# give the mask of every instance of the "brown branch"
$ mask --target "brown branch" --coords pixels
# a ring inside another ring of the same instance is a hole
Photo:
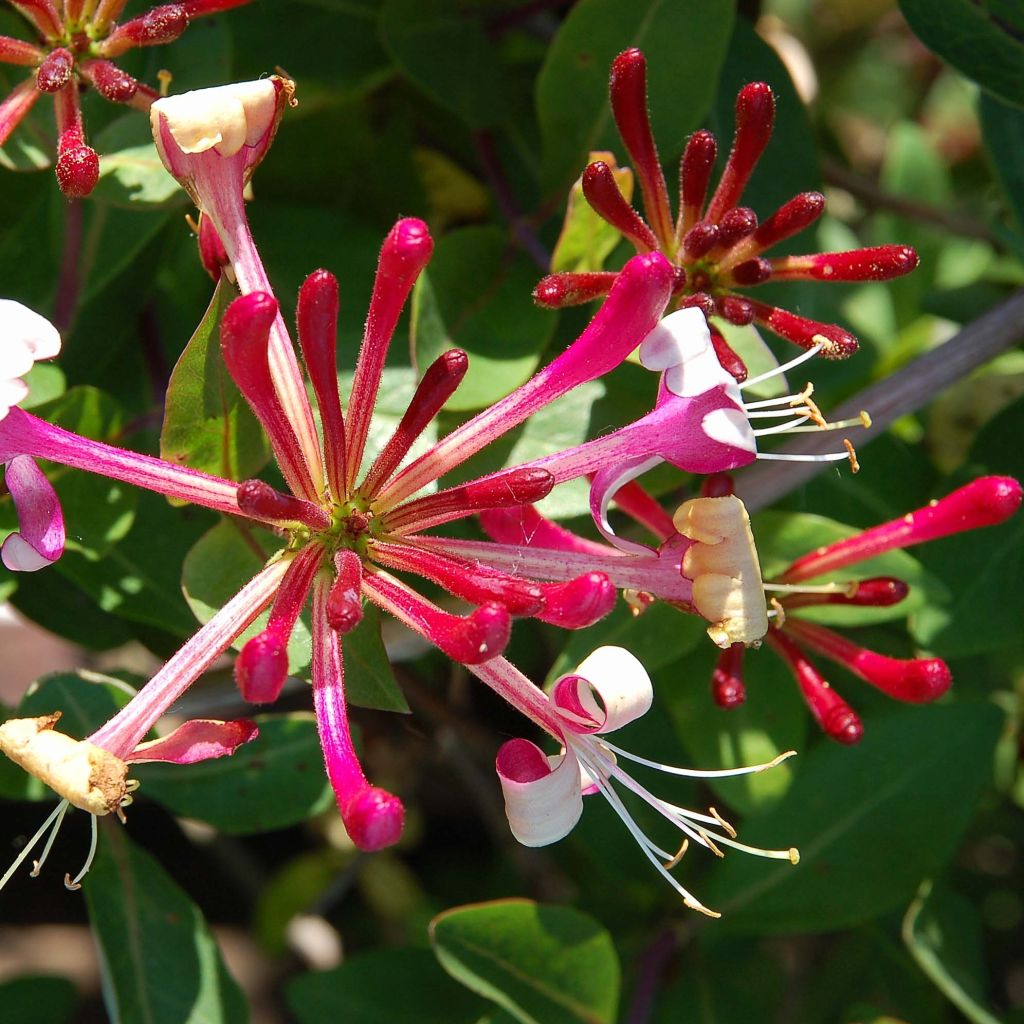
[[[897,418],[920,409],[942,391],[1024,338],[1024,291],[1020,291],[965,327],[950,340],[923,355],[829,411],[830,418],[837,420],[856,416],[862,408],[871,413],[872,427],[857,432],[858,446],[882,432]],[[784,496],[835,463],[813,462],[775,462],[761,461],[735,475],[736,492],[751,510],[763,507]],[[776,451],[790,454],[823,454],[837,449],[836,434],[823,432],[802,435]]]

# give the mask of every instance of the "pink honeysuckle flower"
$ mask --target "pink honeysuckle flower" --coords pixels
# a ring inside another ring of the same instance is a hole
[[[225,721],[193,720],[184,723],[165,736],[142,743],[114,730],[101,730],[86,739],[78,741],[54,728],[62,715],[59,711],[44,716],[9,720],[0,725],[0,752],[52,789],[62,799],[0,879],[1,890],[48,831],[49,836],[31,874],[37,876],[45,863],[67,811],[73,806],[91,814],[92,838],[85,864],[73,879],[65,874],[65,887],[76,891],[92,863],[98,844],[97,818],[113,812],[124,823],[124,809],[131,804],[137,781],[127,778],[131,764],[151,762],[190,764],[231,754],[259,734],[255,723],[248,720]],[[146,700],[146,733],[168,706],[156,700]]]
[[[36,34],[33,42],[0,35],[0,62],[31,69],[28,76],[0,104],[0,147],[8,139],[43,93],[53,95],[57,130],[56,175],[61,192],[72,197],[86,197],[95,187],[99,174],[99,157],[86,141],[80,106],[80,93],[89,86],[108,101],[146,111],[160,93],[136,80],[112,61],[133,48],[163,45],[177,40],[188,27],[192,19],[241,6],[250,0],[188,0],[160,5],[124,22],[117,22],[128,0],[10,0],[10,4],[29,21]]]
[[[721,504],[727,498],[741,508],[727,476],[707,478],[702,491],[716,496],[691,499],[671,517],[634,485],[615,496],[616,505],[660,539],[657,549],[633,543],[630,551],[582,538],[544,519],[532,508],[487,512],[480,517],[483,526],[502,546],[489,548],[474,541],[457,541],[453,550],[491,565],[511,564],[540,579],[558,579],[580,561],[604,572],[639,614],[656,599],[712,620],[709,635],[723,650],[712,676],[712,695],[719,707],[735,708],[745,701],[743,665],[747,647],[757,647],[763,637],[789,666],[814,717],[829,737],[851,745],[864,733],[860,719],[809,659],[807,650],[825,656],[894,699],[920,704],[940,698],[953,682],[948,666],[939,658],[891,658],[863,647],[833,629],[803,618],[801,611],[827,605],[890,607],[906,598],[910,587],[897,577],[858,577],[852,567],[884,553],[1005,521],[1018,510],[1022,499],[1021,485],[1010,477],[982,477],[923,508],[808,553],[772,579],[762,583],[752,535],[732,526],[733,546],[718,550],[705,539],[728,531],[715,528],[719,515],[728,523],[737,514]],[[703,594],[697,584],[697,570],[707,574],[710,585]],[[733,575],[732,587],[715,577]],[[765,610],[765,596],[771,598],[772,610]]]
[[[768,770],[795,753],[791,750],[762,765],[716,771],[699,771],[666,765],[637,756],[613,744],[606,736],[644,715],[650,709],[654,693],[647,672],[631,653],[619,647],[602,647],[592,653],[574,672],[560,678],[547,695],[502,657],[470,668],[473,673],[562,744],[561,754],[550,757],[528,739],[506,741],[497,754],[496,768],[505,798],[506,813],[515,839],[527,846],[546,846],[568,835],[583,813],[583,796],[599,792],[606,798],[651,863],[682,897],[687,907],[716,918],[721,915],[707,908],[672,876],[669,870],[678,864],[691,841],[723,857],[722,846],[769,858],[799,862],[796,849],[773,851],[753,848],[737,841],[735,829],[712,807],[708,813],[689,810],[654,795],[621,766],[624,760],[675,776],[716,779]],[[666,850],[645,834],[625,805],[616,785],[638,797],[664,817],[682,836]]]
[[[679,215],[673,218],[668,191],[648,117],[645,57],[639,49],[628,49],[615,58],[611,68],[610,93],[613,116],[637,175],[647,217],[646,222],[623,196],[611,167],[601,160],[588,165],[581,179],[583,194],[594,211],[617,230],[641,253],[661,251],[677,268],[672,300],[676,308],[693,306],[735,325],[755,322],[803,348],[819,347],[824,357],[843,358],[856,350],[858,340],[838,325],[819,323],[738,292],[768,281],[809,280],[852,282],[887,280],[911,272],[919,260],[910,246],[886,245],[844,252],[766,258],[762,253],[810,226],[822,213],[826,199],[817,191],[799,194],[761,223],[752,209],[737,205],[773,130],[775,103],[771,88],[761,81],[745,85],[737,97],[735,139],[715,192],[707,199],[717,149],[714,135],[701,129],[689,137],[681,162]],[[616,278],[616,272],[556,273],[543,278],[533,293],[538,304],[554,308],[587,302],[604,296]],[[712,326],[712,341],[723,366],[741,382],[746,376],[746,367],[716,327]]]
[[[0,460],[28,454],[105,475],[268,526],[284,537],[283,549],[93,738],[98,742],[117,735],[127,751],[146,734],[151,705],[168,706],[269,607],[268,625],[245,644],[236,662],[236,678],[243,696],[258,703],[275,699],[287,676],[286,642],[312,592],[314,702],[328,772],[343,820],[355,844],[368,851],[398,841],[404,816],[400,800],[366,781],[349,736],[344,690],[343,635],[357,626],[368,599],[463,664],[484,663],[504,650],[513,616],[532,615],[565,628],[588,626],[610,610],[616,591],[602,572],[589,567],[556,582],[539,582],[513,571],[472,564],[439,539],[432,548],[421,543],[426,530],[489,509],[513,508],[540,500],[556,482],[550,472],[532,463],[430,494],[416,494],[555,399],[617,366],[660,319],[671,288],[672,270],[660,253],[634,257],[601,309],[576,342],[517,390],[456,429],[402,467],[403,459],[465,375],[469,359],[459,350],[443,354],[425,373],[393,436],[373,459],[364,451],[389,344],[406,298],[432,251],[430,235],[421,220],[400,219],[384,241],[347,410],[338,393],[336,363],[337,281],[327,271],[316,271],[302,284],[297,305],[298,342],[322,422],[322,444],[294,349],[245,221],[242,191],[253,154],[266,150],[289,90],[280,80],[160,101],[153,106],[154,128],[169,166],[188,184],[222,241],[230,264],[226,271],[244,293],[227,308],[221,326],[221,349],[227,368],[267,432],[290,495],[257,480],[233,482],[79,437],[16,409],[0,425]],[[425,599],[404,577],[409,574],[425,578],[475,606],[467,615],[454,614]]]
[[[30,457],[18,455],[3,460],[6,487],[19,512],[21,531],[8,535],[0,548],[0,557],[7,568],[16,571],[33,571],[52,563],[63,551],[65,536],[62,513],[54,489]],[[59,353],[61,346],[60,334],[46,319],[16,301],[1,299],[0,304],[0,421],[4,420],[14,407],[28,395],[28,387],[21,378],[30,370],[36,361],[52,359]]]

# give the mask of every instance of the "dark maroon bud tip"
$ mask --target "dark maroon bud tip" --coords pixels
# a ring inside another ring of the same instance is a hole
[[[712,326],[710,330],[712,345],[719,363],[739,384],[747,380],[748,372],[745,362],[732,348],[721,333]]]
[[[726,295],[717,300],[716,307],[719,314],[728,321],[738,326],[744,326],[751,323],[754,318],[754,309],[751,303],[747,300],[735,295]]]
[[[771,130],[775,109],[775,99],[771,88],[766,82],[753,82],[744,86],[738,94],[736,104],[737,129],[749,127],[755,130]]]
[[[74,66],[74,56],[70,51],[64,48],[59,48],[51,51],[44,59],[36,71],[36,85],[40,92],[54,93],[63,88],[71,79]]]
[[[404,825],[404,809],[400,799],[378,787],[368,786],[351,799],[341,813],[346,830],[356,847],[365,852],[374,852],[396,844],[400,839]]]
[[[698,259],[704,256],[717,244],[719,236],[719,227],[704,220],[694,225],[687,233],[684,239],[683,248],[688,258]]]
[[[745,703],[746,695],[742,674],[745,649],[743,643],[737,643],[725,650],[719,657],[712,675],[712,697],[717,705],[727,710]],[[729,490],[723,493],[732,493],[730,478],[724,474],[715,474],[729,483]],[[702,491],[702,496],[723,496],[706,494]]]
[[[699,308],[704,314],[707,319],[715,314],[715,307],[713,298],[706,292],[700,291],[692,294],[683,299],[678,306],[681,308]]]
[[[860,581],[855,592],[848,600],[850,604],[867,606],[886,607],[900,603],[909,595],[910,587],[906,582],[897,578],[889,577],[879,577]]]
[[[95,151],[84,143],[61,148],[55,167],[55,172],[59,187],[62,193],[70,198],[84,198],[92,192],[98,182],[99,174],[99,158]]]
[[[287,678],[288,660],[286,647],[279,636],[268,630],[252,638],[246,643],[235,662],[234,671],[236,682],[243,699],[251,703],[270,703],[277,699]]]
[[[757,217],[754,211],[747,207],[734,207],[726,212],[719,221],[719,236],[718,245],[724,248],[728,248],[755,231],[758,225]]]
[[[174,41],[182,35],[188,26],[189,20],[185,6],[181,4],[168,4],[154,8],[137,18],[123,24],[120,28],[131,41],[137,46],[163,45]]]
[[[694,211],[693,216],[697,216],[705,201],[707,189],[717,153],[717,144],[713,134],[705,130],[700,130],[690,136],[685,149],[680,168],[680,189],[682,205]]]
[[[103,98],[113,103],[128,103],[138,94],[139,82],[110,61],[98,59],[82,62],[81,69],[83,74]]]
[[[940,659],[915,659],[906,663],[905,675],[902,681],[903,699],[917,703],[931,702],[946,693],[952,684],[952,675],[946,663]]]
[[[772,267],[770,261],[762,257],[756,257],[742,262],[733,267],[729,273],[734,283],[741,286],[752,286],[760,284],[768,280],[772,275]]]
[[[714,473],[702,478],[700,493],[700,497],[723,497],[733,495],[735,491],[733,477],[727,473]]]
[[[731,709],[741,706],[746,701],[746,691],[742,680],[730,677],[720,677],[716,670],[712,682],[712,696],[716,705],[724,709]]]
[[[613,83],[616,77],[624,75],[633,75],[646,72],[646,60],[644,54],[639,48],[633,47],[621,52],[613,61],[611,67],[611,76]]]
[[[847,706],[836,706],[825,718],[822,722],[823,729],[828,736],[846,745],[856,745],[863,737],[863,726],[859,718],[854,711]]]
[[[230,260],[218,232],[212,221],[208,216],[200,214],[198,236],[197,240],[201,264],[214,281],[219,281],[223,268],[230,264]]]
[[[546,276],[536,285],[532,294],[535,302],[544,308],[555,309],[583,304],[605,296],[609,293],[618,275],[617,272],[593,272],[591,273],[557,273]]]
[[[399,276],[405,278],[418,275],[431,258],[434,245],[428,226],[420,219],[411,217],[401,219],[394,225],[384,241],[380,256],[380,271],[386,274]]]

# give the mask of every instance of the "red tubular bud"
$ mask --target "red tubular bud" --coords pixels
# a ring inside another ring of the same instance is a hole
[[[767,219],[759,225],[752,238],[758,250],[766,249],[802,231],[820,217],[825,207],[825,198],[820,192],[806,192],[798,195],[784,204]]]
[[[70,51],[64,48],[57,48],[48,53],[38,67],[36,73],[36,86],[41,92],[54,93],[61,89],[70,82],[74,67],[74,56]]]
[[[680,165],[680,213],[676,227],[676,238],[681,239],[700,218],[717,152],[716,138],[708,131],[701,130],[692,134],[687,143]]]
[[[361,593],[362,569],[361,559],[354,551],[342,549],[335,556],[335,564],[338,574],[330,589],[326,603],[326,618],[331,629],[342,635],[349,633],[359,625],[363,617],[363,609]]]
[[[772,276],[773,268],[770,261],[762,257],[755,257],[737,264],[728,272],[728,276],[734,284],[742,286],[753,286],[763,283]]]
[[[729,322],[739,326],[744,326],[751,323],[754,318],[754,308],[750,301],[735,295],[726,295],[716,299],[716,308],[719,314]]]
[[[584,197],[595,212],[614,227],[634,245],[639,253],[658,249],[658,240],[647,224],[624,197],[609,165],[601,160],[589,165],[584,171],[581,181]]]
[[[823,358],[835,359],[846,358],[857,351],[858,343],[855,337],[837,325],[823,323],[805,318],[793,313],[747,298],[753,310],[755,320],[773,332],[805,349],[818,345],[822,346],[820,354]]]
[[[885,656],[864,648],[827,628],[793,618],[787,622],[787,629],[803,643],[841,665],[862,679],[894,699],[912,703],[925,703],[933,701],[945,693],[952,683],[952,677],[947,665],[940,659],[898,659]]]
[[[650,124],[647,101],[646,62],[643,54],[639,49],[633,48],[620,53],[612,63],[609,86],[612,109],[617,127],[633,163],[644,200],[644,208],[655,234],[665,249],[670,249],[674,234],[666,184]]]
[[[58,185],[62,193],[70,198],[83,198],[89,195],[97,184],[99,175],[99,158],[95,151],[82,141],[80,129],[71,129],[62,135],[58,147],[58,155],[55,170]]]
[[[103,98],[111,102],[126,104],[131,102],[139,91],[140,83],[133,77],[108,60],[95,59],[81,62],[80,69],[83,75]]]
[[[722,708],[731,709],[742,705],[746,699],[746,692],[742,674],[745,646],[741,643],[735,643],[719,656],[712,675],[712,696],[715,703]]]
[[[102,57],[110,58],[119,56],[131,48],[161,45],[173,42],[180,37],[188,26],[189,19],[185,4],[175,3],[156,7],[133,19],[118,25],[104,41],[97,46],[97,50]]]
[[[679,302],[679,308],[689,308],[693,307],[701,309],[707,319],[715,314],[715,306],[713,298],[706,292],[699,291],[687,296]]]
[[[708,207],[707,220],[718,223],[725,212],[736,205],[756,164],[770,139],[774,121],[775,101],[770,87],[761,81],[745,85],[738,94],[736,105],[736,129],[732,147],[721,179]]]
[[[249,640],[244,646],[235,662],[234,671],[236,682],[243,699],[251,703],[270,703],[277,699],[286,680],[288,671],[287,639],[273,630],[268,629]]]
[[[610,292],[619,272],[590,272],[588,273],[557,273],[546,276],[536,285],[532,293],[534,301],[539,305],[546,308],[555,309],[583,304],[605,296]]]
[[[237,495],[238,506],[242,513],[255,519],[282,524],[303,524],[314,530],[327,530],[331,524],[330,516],[324,509],[312,503],[278,491],[262,480],[252,479],[239,484]]]
[[[222,241],[212,220],[207,215],[200,213],[199,226],[197,240],[200,260],[204,268],[214,281],[219,281],[223,268],[230,265],[230,260]]]
[[[55,40],[61,37],[63,33],[63,26],[61,17],[52,0],[11,0],[11,5],[17,9],[33,22],[43,36],[50,40]]]
[[[705,220],[697,222],[686,234],[683,241],[683,248],[686,256],[691,259],[699,259],[704,256],[718,243],[719,235],[719,229],[717,225]]]
[[[800,607],[830,604],[853,606],[888,607],[899,603],[906,598],[910,590],[909,586],[902,580],[891,577],[877,577],[857,582],[852,593],[843,592],[828,594],[803,594],[797,593],[786,595],[783,601],[787,612]]]
[[[467,516],[484,509],[506,508],[534,503],[546,496],[554,486],[554,476],[546,470],[538,468],[519,468],[501,472],[486,478],[419,498],[386,513],[387,529],[392,530],[416,531]]]
[[[507,645],[510,634],[511,622],[508,611],[500,604],[490,603],[478,608],[464,618],[441,612],[436,613],[431,624],[429,638],[448,656],[461,664],[480,664],[501,654]]]
[[[440,411],[462,382],[469,366],[469,358],[463,350],[452,349],[440,356],[425,372],[407,409],[391,438],[380,452],[359,489],[365,495],[373,495],[397,468],[422,432]]]
[[[799,648],[784,632],[772,629],[768,631],[767,640],[789,666],[812,713],[825,733],[835,740],[848,745],[856,744],[863,736],[863,727],[859,718],[849,705],[841,698]]]
[[[597,622],[611,611],[616,599],[616,589],[607,576],[600,572],[592,572],[563,583],[547,584],[543,585],[545,600],[544,608],[535,616],[540,620],[559,627],[569,629],[585,628]]]
[[[715,473],[707,476],[702,479],[700,490],[700,497],[722,497],[731,495],[735,493],[734,482],[732,476],[726,473]]]
[[[709,324],[711,340],[717,358],[721,366],[740,383],[747,379],[748,371],[744,362],[738,354],[733,350],[724,337],[715,327]]]
[[[999,524],[1015,513],[1021,504],[1022,492],[1020,483],[1011,477],[990,476],[979,478],[941,499],[911,513],[809,553],[797,560],[779,577],[780,582],[795,583],[863,561],[893,549],[907,547],[972,529]]]
[[[31,67],[37,67],[45,58],[45,51],[23,40],[6,36],[0,36],[0,63],[10,64]]]
[[[909,246],[895,245],[887,245],[836,253],[826,253],[781,257],[771,260],[772,272],[777,280],[811,279],[840,282],[884,281],[904,275],[915,269],[919,261],[916,251]]]
[[[348,802],[341,812],[346,831],[356,847],[365,852],[375,852],[398,843],[404,826],[404,808],[399,798],[378,787],[367,786]]]
[[[730,248],[742,239],[753,233],[757,226],[757,218],[755,213],[752,209],[745,207],[734,207],[724,214],[719,223],[719,237],[718,244],[720,248],[725,249]]]

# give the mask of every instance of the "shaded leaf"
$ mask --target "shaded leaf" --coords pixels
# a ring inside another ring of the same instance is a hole
[[[405,949],[383,951],[361,955],[330,971],[306,974],[290,981],[286,993],[289,1006],[302,1024],[402,1024],[477,1024],[486,1004],[446,977],[433,956],[427,950]]]
[[[746,844],[768,848],[799,847],[802,859],[797,867],[729,854],[715,869],[700,894],[704,903],[724,913],[720,927],[760,933],[787,931],[815,932],[832,930],[865,921],[908,901],[922,879],[940,870],[956,847],[991,772],[993,751],[1002,725],[1002,714],[992,705],[964,703],[901,709],[866,721],[864,739],[854,749],[823,741],[803,762],[793,784],[779,805],[742,823],[739,836]]]
[[[75,987],[69,979],[60,976],[39,974],[16,977],[0,984],[0,1004],[3,1008],[5,1024],[63,1024],[70,1020],[77,1001]]]
[[[109,125],[95,137],[94,145],[100,156],[100,178],[90,198],[118,205],[137,208],[188,205],[188,197],[177,181],[165,168],[153,143],[149,121],[134,111],[124,115]]]
[[[226,1024],[248,1021],[248,1013],[241,991],[225,967],[215,941],[201,911],[149,854],[135,847],[118,821],[105,817],[95,860],[83,886],[93,932],[99,948],[106,1006],[112,1020],[156,1024]]]
[[[619,962],[610,937],[593,919],[566,907],[543,906],[527,900],[511,899],[450,909],[434,918],[429,931],[435,952],[444,969],[460,982],[494,1002],[523,1024],[547,1024],[551,1022],[611,1023],[616,1018],[619,990]]]

